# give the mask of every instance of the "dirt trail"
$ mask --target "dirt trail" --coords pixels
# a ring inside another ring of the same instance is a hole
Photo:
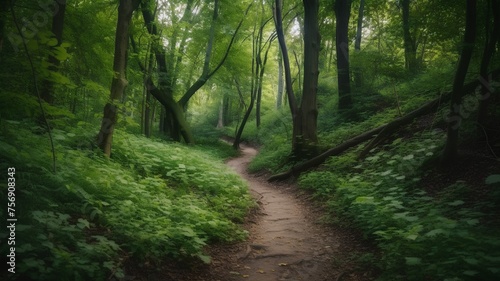
[[[316,223],[317,219],[297,197],[285,188],[278,188],[260,179],[253,177],[246,172],[246,168],[251,159],[258,153],[255,149],[248,147],[242,147],[242,156],[228,161],[227,165],[233,168],[248,181],[251,192],[259,202],[262,214],[249,230],[251,238],[246,247],[238,256],[238,263],[233,266],[231,273],[233,280],[249,280],[253,281],[298,280],[309,280],[313,281],[332,280],[332,277],[342,273],[332,269],[332,256],[337,252],[340,245],[338,236],[326,230],[323,226]]]
[[[264,178],[248,174],[246,170],[249,162],[258,152],[250,147],[242,146],[242,155],[227,162],[230,167],[247,180],[252,194],[259,204],[259,208],[253,210],[244,226],[249,233],[249,240],[232,244],[221,243],[207,247],[207,252],[212,258],[211,264],[195,263],[186,263],[167,262],[159,266],[144,266],[140,268],[134,267],[131,274],[142,277],[130,280],[145,281],[167,280],[178,281],[276,281],[280,280],[291,281],[373,281],[376,274],[373,267],[356,261],[360,255],[372,252],[373,248],[362,241],[357,233],[339,226],[328,226],[318,222],[323,213],[322,209],[314,206],[309,196],[298,191],[294,185],[282,183],[270,184]]]

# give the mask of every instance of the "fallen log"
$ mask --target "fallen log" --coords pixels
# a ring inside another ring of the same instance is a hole
[[[339,155],[348,149],[360,144],[371,139],[374,136],[382,132],[386,135],[391,134],[396,131],[402,126],[409,124],[416,118],[430,113],[437,110],[442,103],[448,102],[451,96],[451,91],[440,95],[441,96],[427,103],[421,107],[389,123],[358,135],[348,140],[333,148],[329,149],[321,154],[311,159],[301,163],[282,173],[274,175],[268,178],[268,181],[277,181],[284,180],[292,176],[297,176],[301,173],[322,164],[329,157]],[[482,82],[478,79],[464,85],[461,93],[469,93],[474,91]],[[491,72],[491,75],[495,77],[500,73],[500,69],[497,69]]]

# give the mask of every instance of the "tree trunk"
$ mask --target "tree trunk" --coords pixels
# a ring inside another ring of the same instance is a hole
[[[108,158],[111,154],[111,148],[113,132],[117,119],[117,105],[114,103],[121,99],[128,82],[125,75],[129,33],[129,26],[133,12],[138,6],[140,2],[139,0],[129,1],[131,0],[120,0],[118,11],[118,18],[116,30],[113,69],[114,75],[111,86],[110,97],[111,102],[107,103],[104,108],[104,114],[100,130],[98,136],[98,145]]]
[[[348,29],[351,6],[351,0],[336,0],[334,8],[337,20],[336,25],[336,42],[337,64],[338,81],[339,99],[339,110],[347,109],[352,107],[352,101],[350,85],[349,53]]]
[[[0,2],[0,54],[2,51],[4,40],[5,36],[6,38],[5,27],[5,22],[8,17],[8,15],[7,15],[11,5],[9,5],[10,0],[9,2],[5,0]]]
[[[144,123],[144,133],[147,138],[150,138],[151,136],[151,121],[154,117],[151,113],[151,95],[148,90],[147,92],[146,90],[146,96],[144,114],[144,120],[143,125]]]
[[[255,82],[255,74],[254,76],[255,70],[255,45],[253,48],[254,57],[252,59],[252,84],[250,92],[250,103],[246,110],[243,118],[240,125],[239,126],[235,135],[235,139],[232,145],[234,149],[239,149],[239,145],[241,141],[241,137],[244,130],[244,128],[253,109],[253,108],[255,101],[255,96],[256,92],[254,88]],[[238,88],[238,91],[241,92],[238,81],[235,77],[235,82]],[[254,46],[255,44],[255,39],[254,41]]]
[[[283,79],[283,62],[281,50],[278,50],[278,86],[277,93],[276,106],[277,108],[281,108],[283,101],[284,80]]]
[[[218,118],[218,120],[216,128],[220,129],[224,127],[224,96],[221,100],[219,107]]]
[[[293,90],[292,83],[290,65],[289,57],[284,35],[282,24],[282,9],[281,5],[280,0],[275,0],[274,11],[274,16],[277,36],[283,60],[284,71],[285,77],[285,87],[287,95],[289,107],[293,118],[291,119],[296,120],[295,115],[297,114],[297,110],[295,98]]]
[[[460,110],[461,106],[463,93],[462,89],[474,47],[476,32],[476,0],[467,0],[466,21],[464,40],[462,51],[454,79],[452,95],[450,105],[450,112],[448,122],[447,139],[442,156],[442,164],[447,165],[455,161],[458,155],[459,129],[461,122]]]
[[[64,0],[63,2],[58,4],[58,8],[52,19],[52,30],[51,30],[55,37],[57,41],[57,45],[51,48],[60,46],[62,42],[62,36],[63,32],[64,20],[66,4]],[[53,82],[48,79],[45,79],[42,84],[41,87],[40,95],[43,100],[52,105],[54,101],[53,90]],[[56,71],[60,63],[56,57],[49,55],[48,59],[49,67],[49,71]]]
[[[319,0],[303,0],[305,14],[304,19],[304,74],[302,98],[300,108],[300,126],[295,126],[294,134],[295,144],[293,148],[293,154],[297,156],[299,155],[303,156],[316,153],[317,145],[317,117],[318,113],[316,100],[319,70],[319,60],[320,38],[318,22]]]
[[[358,53],[362,50],[360,48],[362,36],[362,31],[364,12],[364,8],[365,0],[360,0],[360,6],[358,12],[357,28],[355,42],[355,52]],[[363,80],[361,68],[359,65],[353,70],[354,78],[354,80],[356,87],[362,87],[363,83]]]
[[[297,176],[301,173],[317,166],[323,163],[329,157],[338,155],[350,148],[360,144],[372,138],[374,135],[383,134],[387,136],[395,132],[401,127],[412,123],[414,119],[436,111],[444,103],[451,99],[452,92],[439,94],[440,97],[401,117],[396,119],[389,123],[355,136],[344,142],[334,147],[311,159],[293,167],[289,170],[280,174],[271,176],[268,181],[283,180],[292,176]],[[480,81],[475,80],[463,86],[462,91],[464,93],[471,93],[480,85]],[[496,79],[500,74],[500,69],[496,69],[489,74]]]
[[[405,58],[405,68],[413,73],[417,70],[416,49],[416,44],[414,39],[411,34],[410,29],[410,0],[401,0],[402,11],[403,33],[404,44]]]
[[[211,56],[207,56],[208,52],[211,52],[212,46],[213,43],[209,41],[207,45],[205,60],[204,65],[204,69],[202,74],[189,88],[184,94],[179,101],[179,103],[182,107],[186,107],[189,100],[208,80],[210,78],[220,69],[225,62],[228,57],[237,35],[248,12],[252,4],[250,4],[245,11],[244,16],[240,21],[235,31],[232,36],[228,46],[227,47],[223,57],[212,71],[208,71],[208,68]],[[214,25],[217,17],[218,12],[218,0],[216,0],[216,4],[217,4],[214,8],[214,12],[212,24]]]
[[[173,96],[170,73],[167,67],[165,50],[158,39],[153,44],[152,50],[153,49],[155,55],[159,77],[159,88],[155,86],[150,77],[147,79],[146,84],[151,93],[165,108],[168,111],[165,116],[171,116],[170,121],[173,122],[170,128],[170,137],[175,140],[180,140],[180,134],[186,143],[190,144],[195,143],[187,121],[185,120],[183,108],[174,100]],[[159,34],[155,22],[154,15],[146,4],[148,3],[143,3],[142,12],[147,29],[150,34],[157,38],[160,35]],[[168,124],[168,122],[164,122],[164,126]],[[143,71],[145,71],[144,66],[142,66]]]
[[[487,35],[484,49],[481,63],[480,68],[480,77],[482,86],[481,91],[481,97],[478,112],[478,122],[482,127],[486,126],[486,124],[488,113],[488,105],[490,101],[493,90],[491,85],[491,81],[487,75],[488,68],[492,57],[495,50],[495,45],[499,42],[500,36],[500,0],[491,0],[491,9],[493,16],[493,29],[490,34],[489,39]]]

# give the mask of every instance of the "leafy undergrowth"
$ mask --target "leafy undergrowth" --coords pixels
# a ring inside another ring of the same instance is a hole
[[[8,121],[2,123],[2,135],[0,139],[0,165],[2,182],[7,182],[7,167],[15,167],[16,190],[15,209],[17,221],[16,226],[16,279],[21,280],[53,280],[55,275],[60,280],[106,280],[113,276],[124,277],[123,264],[130,258],[153,263],[165,258],[181,260],[193,259],[210,260],[203,250],[207,243],[222,241],[232,241],[245,238],[247,233],[236,224],[242,221],[252,203],[245,183],[236,175],[228,170],[216,155],[220,155],[217,149],[210,155],[203,152],[208,147],[198,148],[152,140],[119,131],[115,132],[112,158],[108,159],[91,146],[90,130],[83,123],[71,129],[53,131],[57,158],[57,174],[51,172],[51,153],[46,134],[33,134],[39,129],[28,124]],[[3,188],[0,195],[6,207],[7,190]],[[2,243],[1,252],[7,253],[7,244]],[[2,217],[6,217],[6,209],[2,208],[0,212]],[[5,241],[7,234],[3,231],[0,238]]]
[[[500,229],[496,223],[491,221],[491,213],[500,203],[499,191],[500,175],[491,175],[480,182],[470,181],[459,181],[438,193],[430,194],[427,189],[426,182],[421,179],[425,175],[421,168],[435,154],[439,152],[444,136],[439,133],[426,133],[403,142],[398,139],[372,154],[360,163],[354,160],[357,155],[353,152],[330,159],[321,171],[316,171],[305,174],[299,180],[301,187],[311,190],[316,196],[325,200],[331,211],[345,218],[356,227],[362,230],[368,238],[375,239],[381,251],[381,259],[371,261],[382,269],[382,280],[499,280],[500,274]],[[486,180],[488,193],[483,199],[473,201],[462,191],[484,185]]]
[[[358,157],[365,144],[353,148],[339,156],[332,157],[316,170],[305,173],[299,178],[300,187],[308,190],[319,200],[323,201],[332,213],[332,221],[347,224],[361,230],[366,238],[377,243],[381,256],[367,255],[370,259],[365,261],[380,268],[380,280],[500,280],[500,177],[498,167],[498,159],[489,152],[479,151],[486,141],[488,149],[498,155],[499,139],[498,132],[485,141],[478,138],[475,113],[478,98],[471,94],[464,98],[473,103],[466,110],[461,130],[461,151],[466,154],[462,161],[444,172],[437,169],[437,160],[445,142],[446,110],[441,110],[418,119],[412,124],[398,131],[369,153],[366,159],[358,162]],[[397,93],[403,102],[399,105],[382,107],[375,111],[368,107],[369,101],[355,105],[354,111],[359,111],[358,120],[348,120],[339,112],[318,116],[318,127],[321,149],[331,148],[363,132],[389,122],[419,107],[429,100],[436,98],[436,91],[449,89],[446,85],[429,85],[428,77],[379,90],[386,100]],[[275,173],[289,168],[289,149],[290,137],[283,131],[264,127],[261,132],[273,130],[263,142],[263,149],[250,165],[253,171],[267,170]],[[492,114],[490,128],[498,128],[496,121],[500,116],[500,107],[491,108]],[[434,89],[418,95],[414,95],[414,89],[428,89]]]

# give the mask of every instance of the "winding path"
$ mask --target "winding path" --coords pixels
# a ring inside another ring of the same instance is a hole
[[[261,207],[261,214],[248,230],[251,237],[246,246],[245,250],[238,254],[238,262],[230,273],[230,280],[249,280],[253,281],[298,280],[308,280],[313,281],[332,280],[332,276],[340,275],[332,267],[332,258],[339,248],[339,237],[316,222],[318,218],[309,210],[307,206],[285,187],[281,186],[279,188],[261,179],[253,177],[246,172],[246,168],[250,160],[257,154],[256,150],[250,147],[242,146],[242,156],[229,160],[227,164],[248,181],[251,192],[258,201]]]

